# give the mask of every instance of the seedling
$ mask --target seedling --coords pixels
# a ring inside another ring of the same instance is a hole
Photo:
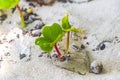
[[[10,9],[16,6],[17,10],[18,9],[21,19],[21,24],[23,28],[27,25],[25,25],[24,17],[20,8],[18,4],[19,4],[20,0],[0,0],[0,9]]]
[[[61,57],[61,54],[58,48],[57,49],[57,45],[56,45],[58,41],[62,39],[63,35],[64,37],[67,32],[66,48],[66,53],[68,53],[69,45],[69,41],[70,31],[75,32],[77,32],[81,34],[83,33],[83,31],[71,26],[68,20],[68,14],[65,14],[67,15],[63,17],[62,20],[62,25],[58,24],[59,23],[54,23],[50,26],[44,26],[42,30],[42,35],[44,35],[40,37],[35,40],[35,44],[39,46],[40,46],[41,49],[46,52],[49,53],[52,51],[53,47],[54,47],[56,51],[58,56]]]

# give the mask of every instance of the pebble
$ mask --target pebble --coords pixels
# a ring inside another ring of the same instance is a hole
[[[54,0],[32,0],[36,2],[41,6],[44,5],[51,5],[56,1]]]
[[[106,44],[103,44],[100,46],[100,50],[104,50],[106,46],[104,45]]]
[[[0,15],[0,21],[4,21],[7,17],[6,13],[5,15],[4,13],[1,17]]]
[[[40,36],[41,36],[41,31],[39,30],[33,30],[31,34],[33,37]]]
[[[85,49],[85,47],[82,43],[81,48],[81,49]]]
[[[87,45],[89,45],[89,42],[86,42]]]
[[[1,9],[0,12],[0,20],[1,22],[5,20],[7,17],[6,13],[5,15],[4,13]]]
[[[22,59],[26,57],[26,54],[20,54],[20,59]]]
[[[0,58],[0,62],[4,60],[3,59],[1,55]]]
[[[93,61],[90,66],[90,72],[93,73],[98,74],[102,73],[103,67],[102,63],[98,61]]]
[[[71,47],[74,51],[79,52],[80,52],[80,47],[74,44],[72,45],[71,46]]]
[[[20,37],[18,33],[16,36],[18,39]]]

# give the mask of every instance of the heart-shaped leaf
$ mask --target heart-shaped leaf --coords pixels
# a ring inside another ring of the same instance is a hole
[[[63,36],[62,29],[60,25],[56,23],[52,24],[54,25],[48,26],[44,26],[44,28],[42,30],[43,37],[37,38],[35,42],[36,45],[40,46],[40,48],[46,52],[50,52],[53,48],[53,47],[57,41],[58,42],[62,37],[60,36]]]
[[[43,37],[39,37],[41,38],[37,38],[35,41],[35,44],[39,46],[40,46],[40,48],[46,52],[50,52],[53,48],[54,47],[50,45],[51,43]]]
[[[62,34],[62,29],[59,24],[55,23],[53,25],[49,26],[45,26],[42,31],[42,33],[45,39],[46,39],[51,42],[55,41],[57,37],[61,34]]]
[[[71,26],[68,19],[68,14],[65,14],[67,15],[63,17],[62,20],[62,28],[66,30],[71,28]]]
[[[10,9],[14,7],[18,4],[20,0],[0,0],[0,9]]]

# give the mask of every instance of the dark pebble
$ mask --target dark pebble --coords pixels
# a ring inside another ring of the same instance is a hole
[[[32,3],[29,3],[29,6],[36,7],[36,5]]]
[[[20,59],[24,59],[22,58],[26,57],[26,54],[20,54]]]
[[[57,58],[58,58],[58,55],[57,54],[53,54],[52,57]]]
[[[72,48],[77,52],[81,51],[80,50],[79,46],[75,45],[72,45]]]
[[[103,44],[100,46],[100,50],[104,50],[106,46],[104,45],[106,44]]]
[[[19,38],[19,34],[17,34],[16,37]]]
[[[66,3],[68,1],[66,0],[57,0],[60,2]]]
[[[83,36],[83,39],[87,39],[86,35],[84,38]]]
[[[6,14],[2,14],[4,15],[0,16],[0,20],[3,21],[7,18],[7,15]]]
[[[94,49],[92,49],[92,51],[97,51]]]
[[[16,7],[12,8],[12,13],[14,13],[16,9]]]
[[[41,24],[37,24],[35,27],[35,29],[42,29],[42,27],[46,24],[43,23]]]
[[[51,59],[52,58],[50,54],[47,54],[47,58]]]
[[[85,49],[85,47],[82,43],[81,48],[81,49]]]
[[[86,42],[87,45],[89,45],[89,42]]]
[[[10,43],[14,41],[15,40],[13,39],[8,42]]]
[[[42,54],[41,54],[37,57],[42,57],[44,55]]]
[[[24,35],[28,33],[28,31],[27,30],[23,30],[22,33]]]

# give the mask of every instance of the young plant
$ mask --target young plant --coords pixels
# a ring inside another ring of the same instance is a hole
[[[17,10],[18,9],[21,19],[21,24],[23,28],[27,25],[25,25],[24,17],[20,8],[18,4],[19,4],[20,0],[0,0],[0,9],[10,9],[16,6]]]
[[[52,51],[53,47],[54,47],[56,51],[58,56],[61,57],[61,54],[58,48],[57,49],[57,45],[56,45],[58,41],[62,39],[62,38],[67,32],[67,38],[66,47],[66,51],[68,54],[69,44],[69,39],[70,31],[81,33],[83,33],[83,31],[81,30],[76,29],[76,28],[71,26],[68,20],[68,14],[65,14],[67,15],[63,17],[62,20],[62,25],[61,25],[57,23],[55,23],[50,26],[44,26],[42,30],[42,35],[44,35],[40,37],[35,40],[35,44],[39,46],[40,46],[40,47],[43,51],[48,52],[48,53]]]

